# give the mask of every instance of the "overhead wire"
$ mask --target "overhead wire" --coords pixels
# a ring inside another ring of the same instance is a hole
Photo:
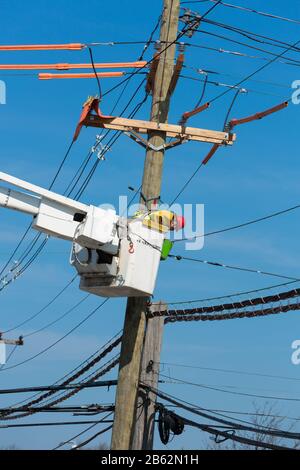
[[[52,343],[48,346],[32,356],[18,363],[8,367],[3,368],[0,372],[13,369],[31,361],[36,358],[40,356],[51,349],[62,341],[81,326],[93,316],[109,299],[107,298],[102,302],[94,309],[79,322],[66,333],[57,340]]]
[[[198,307],[192,309],[178,310],[179,309],[171,310],[170,309],[164,310],[152,311],[148,315],[148,317],[161,316],[168,315],[170,316],[198,314],[222,312],[230,310],[235,310],[236,312],[247,307],[254,307],[260,305],[265,305],[269,303],[273,304],[284,300],[288,300],[300,297],[300,289],[295,289],[291,291],[278,293],[265,297],[260,297],[252,299],[245,299],[235,302],[227,303],[223,303],[218,305]],[[155,303],[151,305],[155,308]]]
[[[300,402],[300,398],[285,397],[277,396],[270,396],[240,392],[232,390],[228,390],[220,388],[192,382],[161,374],[160,375],[161,377],[165,377],[174,380],[178,381],[180,383],[197,387],[205,389],[222,393],[230,394],[247,397],[254,398],[258,398],[268,400],[288,401],[295,402]]]
[[[178,261],[184,260],[193,262],[197,262],[202,264],[206,264],[212,266],[225,268],[240,271],[259,274],[269,276],[276,277],[293,281],[300,281],[300,278],[296,278],[291,276],[281,275],[283,274],[274,273],[257,269],[245,268],[240,266],[236,266],[224,264],[219,262],[215,262],[196,258],[187,257],[179,255],[171,255],[170,253],[169,258],[174,259]]]
[[[77,275],[75,275],[55,296],[44,306],[35,313],[19,323],[14,326],[9,328],[4,331],[3,332],[3,333],[7,333],[15,330],[28,323],[32,320],[37,317],[53,304],[66,290],[70,287],[77,277]]]
[[[0,425],[0,429],[24,428],[37,427],[41,427],[62,426],[69,426],[86,425],[90,423],[97,424],[100,422],[98,421],[86,421],[80,420],[82,421],[67,421],[45,422],[29,423],[15,424],[10,424]],[[103,420],[102,423],[111,423],[114,421],[110,420]]]
[[[216,321],[231,320],[249,318],[254,318],[263,317],[271,315],[277,315],[283,313],[298,311],[300,310],[300,302],[296,303],[278,306],[264,309],[252,310],[238,310],[232,313],[221,313],[212,315],[196,315],[195,312],[189,313],[187,311],[173,315],[166,316],[164,322],[167,323],[181,322],[202,321]]]
[[[94,365],[94,361],[98,362],[102,358],[103,350],[106,348],[110,348],[112,343],[122,334],[122,329],[114,336],[104,345],[99,349],[89,356],[78,365],[66,374],[55,381],[52,385],[55,386],[61,382],[64,384],[68,384],[79,377]],[[38,403],[42,400],[49,397],[38,392],[27,398],[17,402],[12,405],[12,407],[16,407],[30,400],[35,400],[38,396],[42,399],[37,402],[35,401],[27,403],[27,406]],[[88,367],[88,369],[85,368]]]
[[[171,395],[143,384],[141,384],[142,388],[150,391],[159,397],[170,403],[177,405],[183,409],[192,413],[200,416],[206,419],[209,419],[232,427],[241,431],[245,431],[264,434],[279,437],[284,437],[288,439],[298,439],[299,433],[291,433],[287,431],[275,430],[277,431],[269,430],[252,426],[240,425],[231,421],[228,421],[206,413],[203,409],[190,404],[190,403],[180,399],[176,398]],[[261,443],[261,447],[263,447],[265,443]]]
[[[233,25],[223,23],[208,19],[202,21],[206,23],[220,28],[225,29],[231,32],[234,32],[255,42],[269,45],[273,47],[284,49],[288,46],[292,50],[296,52],[300,52],[300,48],[288,42],[275,38],[263,35],[237,27]]]
[[[75,447],[71,449],[72,451],[75,450],[79,449],[83,447],[92,441],[96,438],[108,431],[114,427],[111,425],[98,432],[89,438],[87,439],[83,442],[79,444]]]
[[[203,366],[194,365],[186,364],[181,364],[170,362],[155,362],[155,364],[162,366],[168,366],[181,368],[205,370],[208,371],[226,373],[239,375],[263,377],[263,378],[276,379],[292,381],[300,381],[300,378],[296,377],[285,376],[269,374],[256,372],[251,372],[239,370],[219,368],[215,368]]]
[[[96,81],[98,86],[99,98],[100,102],[102,99],[102,90],[99,77],[97,71],[95,67],[95,65],[94,61],[92,48],[89,46],[88,45],[88,49],[91,63],[94,73]]]
[[[231,231],[261,222],[268,220],[287,213],[291,212],[300,208],[300,204],[296,205],[283,210],[274,212],[265,216],[258,218],[242,223],[209,232],[202,234],[196,235],[190,238],[188,237],[177,240],[174,240],[174,244],[175,243],[188,240],[190,241],[194,239],[207,237],[210,236]]]
[[[107,418],[111,416],[112,414],[113,413],[109,413],[102,419],[98,421],[93,423],[84,430],[67,440],[61,443],[53,449],[51,450],[57,450],[67,444],[76,439],[85,433],[92,429],[98,424],[105,422],[106,422]],[[102,432],[105,432],[105,430],[102,430]],[[77,446],[76,447],[77,449]]]
[[[300,21],[295,19],[290,18],[277,15],[267,12],[260,11],[255,9],[238,5],[229,3],[227,2],[221,1],[220,3],[221,5],[229,8],[236,9],[242,11],[253,13],[257,15],[267,17],[271,19],[281,20],[287,22],[298,24],[300,24]],[[181,5],[186,4],[204,3],[211,2],[215,4],[216,0],[199,0],[197,1],[187,1],[181,2]]]

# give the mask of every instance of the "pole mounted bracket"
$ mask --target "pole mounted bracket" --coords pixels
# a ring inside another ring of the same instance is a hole
[[[131,129],[132,130],[126,131],[123,133],[138,144],[147,149],[149,148],[154,151],[157,152],[164,150],[168,150],[184,143],[188,142],[188,139],[183,138],[175,139],[168,143],[160,145],[161,146],[156,146],[152,144],[141,136],[138,133]]]
[[[189,27],[188,31],[184,34],[189,38],[193,36],[194,34],[198,29],[201,23],[201,19],[202,19],[200,15],[192,12],[190,9],[184,8],[185,12],[180,18],[180,21],[186,24],[186,26],[190,26]]]
[[[24,344],[23,336],[19,336],[19,338],[15,340],[9,339],[7,339],[3,338],[3,333],[0,333],[0,343],[7,345],[23,346]]]

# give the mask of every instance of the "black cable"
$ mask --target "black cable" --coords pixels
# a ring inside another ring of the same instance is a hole
[[[39,328],[30,333],[24,335],[23,337],[26,338],[30,337],[45,330],[47,328],[57,323],[61,320],[66,317],[71,313],[84,302],[89,298],[90,294],[88,294],[70,308],[65,312],[54,320],[53,320],[42,327]]]
[[[179,261],[183,260],[205,264],[217,267],[221,267],[230,269],[240,271],[259,274],[264,275],[287,279],[294,281],[300,281],[300,279],[288,276],[275,273],[253,269],[240,267],[241,266],[235,266],[223,264],[222,263],[209,261],[195,258],[187,257],[179,255],[169,255],[170,258],[175,259]]]
[[[138,61],[142,61],[144,57],[145,53],[149,47],[150,45],[153,41],[154,34],[155,34],[161,22],[162,16],[163,15],[159,15],[157,22],[152,32],[151,33],[149,38],[147,42],[146,42],[142,52],[139,58],[138,57]]]
[[[98,76],[97,71],[96,71],[93,57],[93,53],[91,47],[88,47],[88,49],[92,66],[94,72],[98,87],[99,97],[100,102],[102,99],[102,91],[99,77]]]
[[[160,376],[168,378],[174,381],[171,383],[175,384],[174,380],[175,380],[186,385],[189,385],[205,389],[222,393],[230,394],[234,395],[247,397],[254,398],[258,398],[268,400],[273,400],[295,402],[300,402],[300,398],[281,397],[277,396],[269,396],[239,392],[231,390],[228,390],[201,384],[190,382],[173,377],[167,376],[160,374]],[[299,437],[300,439],[300,434]]]
[[[64,387],[72,382],[77,379],[84,374],[90,369],[97,363],[103,359],[114,347],[116,347],[121,340],[121,335],[122,331],[120,331],[105,344],[99,349],[91,355],[80,364],[51,385],[52,389],[50,392],[48,386],[48,393],[41,393],[39,392],[23,400],[19,401],[11,406],[11,413],[14,412],[14,408],[26,402],[26,405],[23,406],[26,407],[40,403],[42,400],[45,405],[45,401],[43,401],[57,392],[57,387]],[[89,379],[94,380],[94,378],[90,374],[85,380]],[[15,393],[19,389],[14,389],[10,391]],[[106,365],[100,367],[100,373]],[[99,374],[98,372],[97,376],[103,376],[103,373]],[[70,388],[77,388],[77,386],[73,387],[72,384]],[[25,391],[23,388],[21,391]],[[57,394],[62,395],[63,393]],[[86,386],[86,383],[83,384]]]
[[[204,18],[210,14],[217,6],[221,4],[222,0],[217,0],[215,4],[202,15],[200,15],[201,19],[201,21],[205,19]]]
[[[171,366],[172,367],[187,368],[203,370],[207,370],[209,371],[227,373],[240,375],[253,376],[268,378],[274,379],[278,379],[292,381],[300,381],[300,378],[284,376],[282,376],[267,374],[258,373],[227,369],[215,368],[200,366],[195,366],[183,364],[179,364],[167,362],[161,362],[157,363],[156,361],[156,364],[161,365]]]
[[[273,57],[276,57],[276,53],[260,47],[249,44],[227,36],[215,33],[214,32],[201,30],[196,32],[201,33],[201,34],[218,38],[234,44],[237,44],[250,49],[264,53]],[[298,67],[300,62],[299,60],[289,57],[286,56],[286,61],[284,61],[285,64],[294,65]],[[290,62],[285,62],[288,61]]]
[[[203,86],[202,91],[200,97],[195,106],[194,109],[198,108],[202,102],[204,98],[208,82],[208,77],[209,79],[208,73],[205,73],[205,78],[203,82]]]
[[[278,211],[270,214],[259,218],[250,220],[250,221],[232,226],[217,230],[209,232],[189,238],[185,238],[178,240],[174,240],[175,244],[177,242],[196,239],[199,238],[206,237],[234,230],[241,228],[267,220],[290,212],[300,208],[300,204],[296,205],[281,211]]]
[[[229,118],[232,111],[234,105],[237,99],[240,94],[240,89],[238,89],[235,94],[230,105],[226,114],[226,116],[224,122],[223,129],[225,133],[226,128],[228,124]]]
[[[113,87],[103,94],[103,97],[121,86],[133,76],[137,74],[142,70],[149,66],[153,61],[159,57],[164,53],[172,46],[177,43],[178,40],[182,37],[189,31],[193,29],[195,22],[193,22],[191,26],[187,26],[183,28],[183,30],[179,33],[178,34],[175,40],[169,43],[161,50],[151,59],[140,69],[136,71],[128,77],[123,80],[118,84]]]
[[[215,438],[222,437],[226,440],[232,440],[244,444],[250,445],[256,448],[259,448],[273,450],[296,450],[293,448],[276,445],[271,443],[267,443],[253,439],[236,435],[236,434],[223,431],[218,427],[218,429],[215,429],[211,426],[206,425],[202,425],[191,420],[177,415],[178,417],[182,419],[185,424],[196,427],[215,436]]]
[[[263,65],[250,74],[246,76],[246,77],[235,84],[236,87],[238,87],[257,74],[272,64],[285,55],[285,53],[289,51],[292,47],[297,45],[300,44],[300,40],[298,40],[291,46]],[[209,100],[210,103],[212,103],[224,96],[232,90],[226,90],[220,94]]]
[[[3,267],[0,272],[0,277],[13,259],[19,248],[26,237],[31,228],[31,222],[29,225],[22,236],[16,247],[13,251],[9,257],[9,258]]]
[[[297,24],[300,24],[300,21],[298,20],[293,19],[280,16],[276,15],[266,12],[259,11],[254,9],[238,5],[235,5],[221,1],[221,5],[227,7],[234,9],[237,9],[243,11],[254,13],[258,15],[267,17],[273,19],[281,20]],[[181,4],[189,4],[202,3],[210,1],[211,2],[215,2],[215,0],[200,0],[196,1],[189,1],[181,2]]]
[[[150,391],[155,394],[155,395],[192,413],[200,416],[206,419],[209,419],[234,428],[243,431],[253,432],[272,436],[281,437],[289,439],[299,439],[300,435],[299,433],[294,433],[286,431],[278,430],[274,430],[254,427],[254,426],[239,425],[239,424],[231,421],[225,420],[209,414],[204,411],[200,411],[200,409],[190,404],[185,404],[189,402],[187,402],[174,397],[171,395],[143,384],[141,384],[142,388]]]
[[[22,236],[16,247],[13,251],[8,260],[3,267],[0,272],[0,276],[2,275],[5,270],[11,262],[26,237],[31,228],[31,222],[29,225]],[[72,140],[60,164],[58,169],[51,182],[49,188],[49,190],[51,190],[59,175],[65,163],[74,144],[74,141]]]
[[[87,432],[91,429],[95,427],[96,425],[101,423],[105,419],[111,415],[113,413],[109,413],[106,417],[101,420],[98,421],[87,428],[83,431],[70,438],[68,441],[65,441],[57,446],[53,449],[51,450],[57,450],[63,446],[63,445],[67,444],[85,433],[86,432]]]
[[[98,421],[66,421],[68,422],[62,421],[59,421],[55,422],[44,422],[30,423],[16,424],[12,424],[0,425],[0,429],[22,428],[37,427],[44,427],[59,426],[63,426],[72,425],[70,426],[85,425],[91,423],[92,423],[96,425],[100,422]],[[110,423],[114,421],[110,420],[104,420],[101,422],[106,423]]]
[[[13,327],[11,327],[3,332],[3,333],[7,333],[13,331],[22,326],[26,324],[38,316],[43,312],[57,300],[68,288],[74,281],[77,277],[77,275],[75,275],[61,290],[58,294],[57,294],[41,309],[23,321]]]
[[[78,190],[74,197],[75,201],[76,200],[80,199],[86,188],[90,182],[99,164],[100,160],[98,159],[94,164],[82,185]],[[123,110],[121,114],[125,112],[147,79],[144,78],[141,82],[137,88],[129,101]],[[122,131],[116,131],[107,144],[107,150],[119,139],[122,134]],[[132,118],[138,111],[147,99],[148,95],[147,93],[143,100],[136,106],[134,110],[130,113],[129,118]]]
[[[211,20],[208,19],[203,21],[206,23],[227,30],[234,33],[239,34],[246,38],[259,43],[270,45],[278,48],[285,49],[285,47],[290,46],[292,50],[296,52],[300,52],[300,48],[299,48],[292,44],[278,39],[263,35],[253,32],[242,29],[235,26],[226,24]]]
[[[190,303],[195,303],[224,299],[226,299],[243,295],[251,294],[273,289],[279,287],[281,287],[297,283],[298,281],[288,281],[290,282],[282,283],[262,288],[245,291],[236,293],[228,294],[221,296],[217,296],[209,298],[205,298],[192,300],[173,302],[166,302],[166,304],[171,305],[180,305]]]
[[[5,364],[1,364],[0,367],[0,372],[4,366],[5,365],[7,364],[13,355],[16,350],[18,346],[19,345],[14,345],[14,346],[6,359],[6,360]]]
[[[201,162],[201,163],[192,174],[184,184],[182,188],[180,190],[176,195],[170,204],[171,207],[177,200],[185,190],[190,183],[200,170],[202,168],[203,164],[203,162]]]
[[[99,305],[82,320],[78,323],[70,330],[65,334],[53,343],[36,354],[20,362],[9,367],[5,367],[5,368],[1,370],[1,372],[7,370],[13,369],[19,366],[29,362],[37,357],[38,357],[54,347],[56,345],[59,343],[76,330],[90,318],[110,299],[107,298]]]
[[[71,449],[72,451],[75,450],[79,449],[83,447],[92,441],[97,437],[103,434],[111,429],[112,429],[113,426],[111,425],[107,427],[95,434],[91,437],[86,440],[75,447],[76,448]]]

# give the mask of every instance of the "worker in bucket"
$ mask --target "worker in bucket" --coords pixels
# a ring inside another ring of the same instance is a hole
[[[183,229],[185,225],[185,217],[178,215],[171,211],[165,210],[156,210],[158,211],[148,212],[138,211],[134,214],[133,218],[143,219],[143,224],[149,228],[154,230],[158,230],[159,232],[164,233],[170,231],[177,231]]]
[[[162,233],[165,233],[169,231],[178,231],[184,228],[185,224],[185,218],[170,211],[166,210],[156,210],[158,211],[148,212],[138,211],[134,214],[133,218],[143,219],[143,225],[144,225],[151,229],[156,230]],[[169,239],[165,239],[161,251],[161,260],[163,261],[167,259],[170,253],[173,246],[173,242]]]

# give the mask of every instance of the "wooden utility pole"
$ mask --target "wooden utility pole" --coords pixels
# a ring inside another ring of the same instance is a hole
[[[129,298],[127,304],[120,360],[118,382],[116,394],[115,411],[111,448],[113,450],[128,450],[133,448],[134,427],[138,393],[138,388],[142,353],[146,323],[146,315],[148,298]],[[176,41],[177,36],[180,5],[179,0],[164,0],[160,37],[162,49],[153,82],[152,95],[153,93],[151,116],[150,120],[155,122],[166,123],[168,119],[170,96],[169,91],[173,75],[176,44],[168,45]],[[146,204],[147,208],[153,207],[153,200],[159,200],[161,189],[164,153],[164,148],[158,151],[148,148],[145,161],[143,178],[141,203]],[[148,143],[157,148],[166,143],[166,132],[155,131],[149,131]]]
[[[148,386],[152,389],[157,389],[158,383],[160,364],[160,356],[162,343],[164,323],[164,317],[150,317],[147,321],[147,325],[143,351],[140,376],[140,383]],[[137,450],[153,450],[154,431],[156,408],[156,395],[152,392],[148,392],[140,388],[138,397],[138,401],[136,413],[135,431],[132,449]],[[150,311],[162,311],[167,310],[167,305],[160,303],[151,304]]]

